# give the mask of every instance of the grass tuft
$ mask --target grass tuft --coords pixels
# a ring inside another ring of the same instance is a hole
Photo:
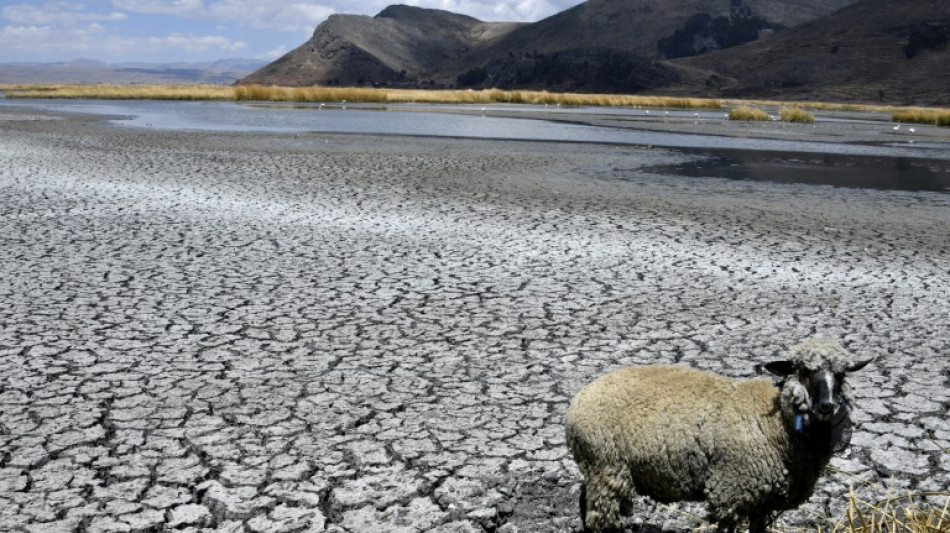
[[[501,103],[539,105],[633,107],[637,108],[720,109],[725,105],[734,106],[729,114],[730,120],[769,120],[769,115],[759,107],[781,107],[782,121],[813,123],[815,117],[800,107],[829,111],[842,110],[892,113],[895,122],[950,126],[950,109],[932,108],[901,108],[882,106],[812,102],[789,103],[760,100],[739,101],[697,98],[607,94],[553,93],[545,91],[510,91],[498,89],[465,90],[394,89],[358,87],[290,87],[251,85],[229,86],[203,85],[129,85],[107,84],[91,85],[19,84],[0,84],[0,91],[4,91],[7,98],[48,98],[187,100],[217,100],[306,102],[410,103],[482,104]]]
[[[220,100],[233,99],[233,88],[228,86],[200,85],[135,85],[101,84],[99,85],[39,85],[15,87],[6,89],[6,98],[41,98],[50,99],[54,98],[75,99],[138,99],[161,100]]]
[[[811,124],[815,122],[815,116],[799,107],[787,107],[780,110],[780,117],[782,121],[791,122],[804,123]]]
[[[747,121],[768,121],[770,118],[769,114],[763,110],[746,106],[738,106],[730,110],[728,116],[728,120]]]
[[[900,110],[893,113],[892,118],[892,122],[923,124],[941,126],[950,126],[950,110],[939,109],[909,108],[908,109]]]
[[[243,101],[346,102],[361,103],[425,103],[480,104],[500,103],[575,106],[594,106],[720,109],[722,104],[716,99],[599,94],[555,93],[544,91],[508,91],[499,89],[475,90],[438,90],[367,88],[361,87],[287,87],[254,85],[224,86],[104,85],[34,85],[30,86],[0,86],[0,90],[7,90],[7,98],[90,98],[113,99],[207,99],[211,100],[228,99]]]

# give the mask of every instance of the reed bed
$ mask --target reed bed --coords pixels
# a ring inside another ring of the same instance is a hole
[[[911,123],[942,126],[950,126],[950,110],[942,109],[910,108],[894,112],[892,118],[892,122],[907,123]]]
[[[771,119],[768,113],[761,109],[745,106],[739,106],[731,109],[728,114],[728,120],[745,121],[767,121]]]
[[[231,86],[209,85],[144,85],[94,84],[71,85],[21,84],[0,84],[0,90],[5,92],[7,98],[203,100],[274,101],[310,103],[350,102],[357,103],[416,103],[483,104],[503,103],[539,105],[699,109],[720,109],[725,106],[733,106],[729,116],[730,120],[768,120],[768,115],[759,108],[774,107],[782,109],[782,121],[813,123],[814,116],[803,110],[843,111],[892,113],[892,121],[899,122],[950,126],[950,109],[932,108],[909,108],[892,106],[814,102],[787,102],[763,100],[725,100],[702,98],[607,94],[555,93],[544,91],[486,89],[482,90],[447,90],[355,87],[290,87],[249,85]]]
[[[719,109],[722,105],[719,99],[601,94],[553,93],[545,91],[526,91],[493,89],[481,90],[437,90],[341,87],[288,87],[255,85],[223,86],[195,85],[191,86],[151,85],[47,85],[11,86],[0,89],[7,90],[7,98],[55,98],[197,100],[277,101],[296,102],[411,103],[484,104],[499,103],[575,106],[594,106]]]
[[[307,87],[293,88],[270,86],[249,85],[235,87],[235,99],[240,100],[314,102],[412,103],[483,104],[499,103],[576,106],[654,107],[661,108],[721,108],[721,102],[715,99],[599,94],[555,93],[544,91],[529,91],[490,89],[477,91],[473,90],[439,90],[331,87]]]
[[[233,88],[228,86],[204,85],[139,85],[98,84],[94,85],[72,85],[26,86],[7,89],[6,98],[40,98],[89,99],[137,99],[160,100],[222,100],[233,99]]]
[[[800,107],[794,106],[790,107],[782,108],[780,112],[780,118],[782,121],[791,122],[811,124],[815,122],[815,116]]]

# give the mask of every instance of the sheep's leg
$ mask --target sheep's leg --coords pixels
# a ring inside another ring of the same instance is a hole
[[[583,523],[587,532],[597,533],[622,531],[621,512],[625,500],[631,497],[631,484],[628,470],[618,465],[602,466],[589,474],[586,478],[585,489],[581,492],[585,499],[581,506]]]
[[[581,523],[586,530],[587,518],[587,488],[586,483],[582,483],[581,486],[579,502]]]
[[[758,515],[749,517],[749,533],[765,533],[767,526],[769,522],[768,517],[763,515]]]

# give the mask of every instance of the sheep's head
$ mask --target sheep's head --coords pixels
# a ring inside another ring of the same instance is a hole
[[[784,417],[796,431],[803,431],[815,424],[831,431],[831,437],[835,442],[831,443],[836,451],[845,447],[850,439],[850,420],[848,416],[848,407],[851,402],[850,392],[845,381],[846,374],[859,370],[868,364],[871,359],[853,363],[851,355],[836,341],[827,339],[811,339],[793,347],[787,360],[773,362],[764,366],[767,371],[784,378],[781,388],[780,401]]]

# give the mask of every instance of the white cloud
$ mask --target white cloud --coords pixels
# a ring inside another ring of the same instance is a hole
[[[28,52],[36,60],[59,60],[87,55],[107,56],[113,60],[158,60],[171,55],[185,53],[191,55],[219,52],[235,52],[247,47],[246,42],[230,40],[221,36],[176,34],[145,37],[130,37],[117,34],[101,24],[93,23],[66,28],[47,26],[18,26],[10,25],[0,28],[0,50],[15,52]]]
[[[251,0],[111,0],[116,7],[133,13],[170,15],[194,19],[212,19],[219,22],[232,22],[254,29],[264,29],[289,32],[312,31],[314,27],[337,11],[332,6],[297,0],[269,1]]]
[[[231,52],[243,49],[247,46],[244,42],[233,42],[226,38],[219,36],[200,36],[175,34],[158,37],[150,37],[144,40],[150,49],[177,49],[200,54],[208,52],[212,50],[218,50]]]
[[[267,60],[274,60],[284,55],[290,50],[288,46],[282,45],[276,48],[269,51],[256,58],[256,59]]]
[[[86,6],[78,3],[64,2],[57,2],[53,1],[41,5],[21,4],[11,5],[3,8],[0,14],[5,19],[16,25],[27,26],[35,26],[54,25],[69,26],[92,21],[119,21],[126,20],[127,14],[115,12],[101,14],[85,11]]]
[[[221,0],[207,4],[204,15],[219,20],[232,21],[254,29],[265,29],[289,32],[308,32],[336,11],[331,7],[301,2],[262,2],[258,0]]]
[[[482,20],[495,21],[532,22],[549,16],[581,2],[581,0],[406,0],[406,4],[420,7],[438,9],[469,15]]]
[[[114,6],[134,13],[147,14],[154,14],[169,15],[187,17],[197,16],[204,12],[203,0],[111,0]]]

